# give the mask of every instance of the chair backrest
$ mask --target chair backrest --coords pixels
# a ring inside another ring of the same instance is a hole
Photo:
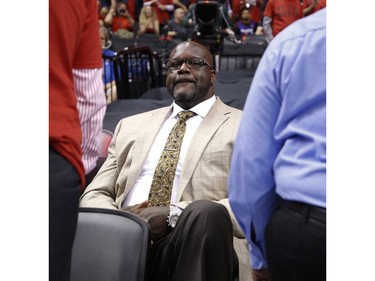
[[[152,52],[149,47],[144,46],[142,47],[127,47],[123,50],[119,51],[114,59],[115,67],[114,66],[117,91],[117,99],[133,99],[138,98],[149,89],[162,86],[163,82],[162,79],[163,75],[162,60],[156,52]]]
[[[249,70],[249,74],[254,75],[261,58],[263,55],[267,47],[267,42],[264,36],[254,35],[256,36],[251,36],[251,38],[241,44],[224,44],[223,52],[220,54],[219,69],[220,71]]]
[[[146,268],[147,252],[149,244],[149,231],[148,226],[145,221],[133,214],[117,210],[104,209],[98,208],[80,208],[79,211],[77,229],[72,252],[71,281],[142,281],[147,280]]]

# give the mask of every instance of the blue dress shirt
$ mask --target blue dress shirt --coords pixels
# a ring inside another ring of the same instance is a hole
[[[278,195],[283,199],[303,202],[322,207],[326,207],[326,13],[324,9],[290,25],[271,42],[263,56],[257,70],[244,108],[244,112],[234,148],[229,181],[229,200],[234,213],[250,245],[250,259],[253,269],[267,268],[265,254],[264,235],[265,229],[275,209]]]

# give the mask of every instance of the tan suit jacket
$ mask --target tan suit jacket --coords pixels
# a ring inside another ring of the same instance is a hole
[[[191,143],[183,165],[177,191],[177,205],[184,208],[192,201],[202,199],[217,201],[226,207],[231,216],[234,229],[234,244],[240,263],[240,281],[249,280],[249,254],[246,241],[233,214],[227,198],[228,178],[233,147],[242,114],[242,111],[226,105],[218,98],[198,128]],[[124,118],[120,121],[115,130],[113,139],[109,147],[107,159],[92,182],[85,190],[81,197],[80,207],[96,207],[117,209],[121,207],[122,203],[139,176],[152,144],[165,120],[169,117],[172,111],[172,106],[170,106]]]

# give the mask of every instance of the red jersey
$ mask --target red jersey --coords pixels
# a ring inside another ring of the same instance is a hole
[[[77,99],[74,91],[73,68],[101,68],[102,66],[98,16],[97,9],[97,2],[94,0],[81,0],[74,1],[75,5],[65,4],[67,1],[57,1],[55,5],[50,5],[49,12],[49,17],[54,17],[56,20],[49,22],[49,145],[72,164],[79,174],[81,178],[81,185],[85,186],[85,172],[82,160],[81,142],[82,138],[79,115],[77,107]],[[86,28],[86,26],[94,26],[97,28]]]
[[[275,36],[286,27],[295,21],[303,17],[303,6],[300,2],[300,0],[269,0],[267,4],[264,12],[264,16],[270,17],[272,20],[272,30],[273,36]]]

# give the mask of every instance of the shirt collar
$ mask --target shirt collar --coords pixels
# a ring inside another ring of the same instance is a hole
[[[212,97],[198,104],[189,110],[195,113],[203,118],[205,118],[211,108],[215,102],[216,101],[216,97],[214,94]],[[170,117],[171,119],[176,117],[179,112],[184,111],[186,110],[182,108],[173,101],[173,111],[171,116]]]

